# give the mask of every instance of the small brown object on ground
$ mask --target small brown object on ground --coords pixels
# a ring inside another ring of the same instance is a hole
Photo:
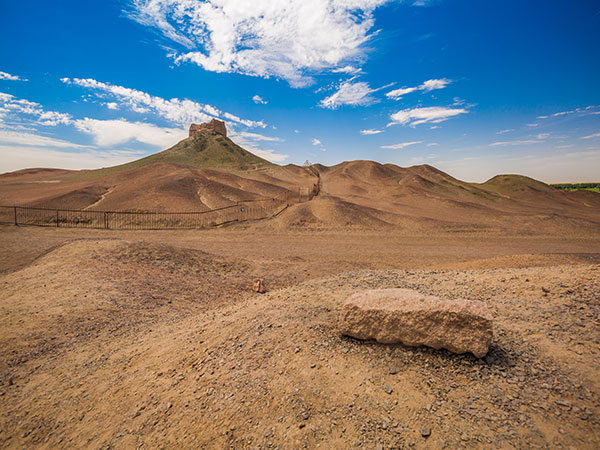
[[[492,317],[485,303],[461,299],[449,300],[434,296],[424,295],[412,289],[378,289],[359,292],[349,297],[343,307],[340,319],[340,327],[342,334],[364,340],[372,339],[385,344],[401,343],[410,346],[424,345],[436,349],[444,348],[455,353],[471,353],[480,359],[486,355],[492,339]]]
[[[264,279],[260,278],[255,278],[252,282],[252,289],[254,292],[261,293],[265,293],[266,289],[264,283]]]

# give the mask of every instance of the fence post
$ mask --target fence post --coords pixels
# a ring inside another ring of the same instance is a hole
[[[104,212],[104,219],[105,229],[108,229],[108,217],[107,212]]]
[[[14,208],[14,225],[17,226],[18,226],[17,215],[17,208],[16,206],[12,207]]]
[[[57,208],[56,213],[56,227],[59,227],[59,211]]]

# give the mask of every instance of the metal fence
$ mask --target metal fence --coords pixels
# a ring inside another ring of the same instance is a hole
[[[6,224],[74,228],[129,229],[133,230],[152,229],[182,229],[205,228],[236,222],[261,219],[275,216],[288,206],[288,202],[277,199],[241,202],[231,206],[199,212],[161,212],[139,211],[113,211],[81,210],[12,206],[0,206],[0,223]]]

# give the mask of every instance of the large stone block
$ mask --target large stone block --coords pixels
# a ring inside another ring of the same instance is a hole
[[[455,353],[470,353],[480,358],[486,355],[493,336],[492,327],[492,317],[485,303],[459,299],[450,300],[422,294],[417,291],[408,289],[378,289],[359,292],[349,297],[343,307],[339,322],[340,332],[345,335],[364,340],[373,340],[386,344],[401,343],[408,346],[418,346],[423,345],[438,349],[443,348]]]

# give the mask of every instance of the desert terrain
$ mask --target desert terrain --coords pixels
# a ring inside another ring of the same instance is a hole
[[[417,235],[362,231],[264,231],[264,224],[215,230],[126,232],[3,227],[0,235],[3,247],[0,303],[3,324],[1,334],[0,439],[4,448],[40,447],[287,448],[594,448],[600,444],[598,364],[600,325],[599,316],[600,242],[597,237],[515,236],[484,233]],[[494,340],[486,359],[423,348],[381,345],[342,337],[336,329],[337,312],[347,297],[355,291],[375,287],[407,287],[446,297],[485,300],[494,316]],[[267,294],[250,292],[250,281],[257,276],[265,277]]]
[[[308,201],[294,202],[278,217],[210,229],[135,231],[0,225],[0,445],[4,448],[381,448],[599,448],[600,440],[600,193],[559,191],[530,178],[506,175],[479,184],[462,182],[430,166],[401,167],[367,161],[346,162],[332,167],[276,166],[246,154],[224,137],[208,133],[190,137],[172,149],[128,165],[96,171],[28,170],[0,175],[0,203],[59,208],[186,210],[216,208],[237,202],[311,190],[317,194]],[[451,300],[461,298],[485,302],[493,315],[493,343],[484,359],[437,350],[366,342],[342,336],[337,325],[340,308],[350,295],[365,288],[409,288]],[[268,292],[260,295],[249,288],[254,277],[264,278]]]

